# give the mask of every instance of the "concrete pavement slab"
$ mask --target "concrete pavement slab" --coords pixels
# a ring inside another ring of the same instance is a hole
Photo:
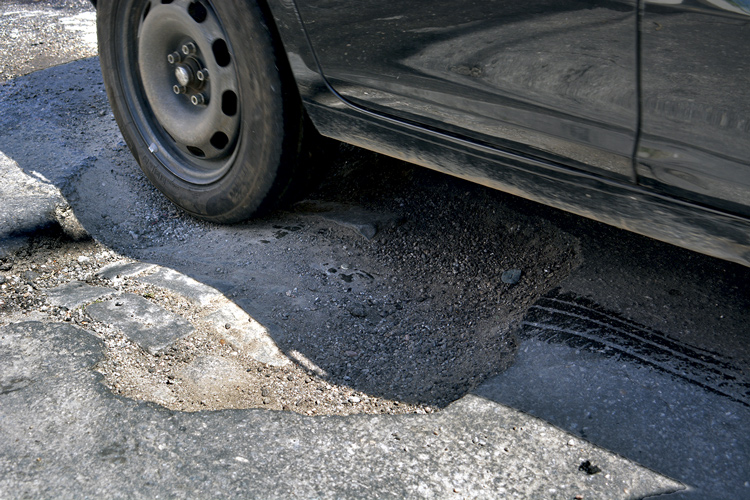
[[[24,173],[15,161],[0,151],[0,200],[0,240],[15,236],[28,234],[34,231],[48,227],[57,223],[55,212],[57,205],[66,204],[58,189],[49,183]]]
[[[97,274],[97,276],[113,281],[128,277],[132,277],[151,270],[157,267],[153,264],[138,262],[120,261],[108,265],[102,268]]]
[[[135,277],[134,279],[139,282],[152,284],[160,287],[169,289],[185,297],[198,305],[204,306],[209,304],[212,300],[222,296],[219,291],[172,269],[161,267],[157,267],[155,272],[146,276]]]
[[[226,340],[234,349],[245,353],[260,362],[274,366],[284,366],[290,363],[289,359],[280,351],[267,329],[234,303],[229,302],[205,318],[212,325],[215,333]]]
[[[497,498],[504,497],[570,499],[580,494],[585,498],[638,498],[678,490],[682,485],[566,433],[538,419],[478,396],[468,396],[435,415],[328,417],[304,417],[294,413],[252,410],[182,413],[112,395],[100,382],[93,368],[100,356],[99,340],[74,326],[57,323],[27,322],[5,326],[0,333],[0,397],[0,489],[7,498],[45,497],[50,498],[207,498]],[[586,461],[602,470],[592,475],[579,468]]]
[[[493,401],[529,412],[570,432],[681,481],[690,487],[668,498],[712,500],[750,497],[750,408],[746,378],[718,355],[705,352],[607,314],[600,309],[588,309],[584,302],[553,294],[535,305],[518,335],[522,340],[515,362],[507,371],[486,382],[477,390],[477,394]],[[644,337],[634,347],[628,347],[640,336]]]
[[[132,294],[124,294],[114,299],[92,304],[86,307],[86,312],[95,320],[118,327],[128,337],[150,353],[154,354],[179,339],[193,332],[194,328],[188,321],[153,303],[142,297]]]
[[[73,281],[48,290],[47,295],[51,304],[71,310],[83,305],[91,303],[101,298],[116,292],[115,290],[105,287],[92,286],[80,281]]]

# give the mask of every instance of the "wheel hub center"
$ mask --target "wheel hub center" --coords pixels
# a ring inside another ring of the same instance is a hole
[[[137,69],[146,98],[153,113],[154,133],[164,144],[154,141],[163,155],[174,155],[178,162],[173,164],[175,173],[198,183],[210,183],[223,176],[224,160],[236,152],[236,142],[241,125],[239,113],[237,75],[225,40],[226,36],[208,1],[165,1],[149,3],[151,7],[138,29]],[[219,59],[213,46],[219,41]]]
[[[186,87],[190,86],[193,82],[193,73],[190,68],[184,65],[178,65],[175,69],[175,76],[177,81],[180,86]]]
[[[208,71],[203,65],[202,61],[198,59],[199,55],[196,43],[191,41],[186,43],[181,46],[181,50],[170,53],[167,57],[167,61],[173,68],[173,74],[178,85],[173,85],[172,87],[175,94],[190,94],[190,101],[194,106],[207,105],[209,98],[207,90]]]

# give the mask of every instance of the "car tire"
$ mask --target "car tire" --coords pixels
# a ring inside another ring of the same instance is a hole
[[[99,0],[97,7],[97,28],[103,77],[113,112],[126,142],[146,176],[174,203],[192,215],[209,221],[227,223],[237,222],[275,207],[289,195],[303,149],[304,118],[299,97],[279,42],[262,8],[252,0]]]

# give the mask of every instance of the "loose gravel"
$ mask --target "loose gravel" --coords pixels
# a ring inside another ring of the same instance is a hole
[[[91,3],[86,0],[30,0],[22,1],[16,0],[4,2],[2,17],[0,17],[0,54],[5,54],[0,60],[0,84],[13,78],[55,65],[61,64],[85,57],[94,56],[98,54],[94,23],[95,13]]]

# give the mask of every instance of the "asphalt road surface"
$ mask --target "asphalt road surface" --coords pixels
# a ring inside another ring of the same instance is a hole
[[[86,1],[0,2],[0,395],[0,498],[122,497],[363,498],[641,498],[662,494],[667,498],[750,498],[750,270],[348,147],[327,146],[328,155],[318,162],[320,184],[296,205],[265,218],[230,227],[202,223],[180,213],[147,183],[124,145],[106,101],[92,37],[93,11]],[[509,271],[522,271],[518,283],[508,283]]]

